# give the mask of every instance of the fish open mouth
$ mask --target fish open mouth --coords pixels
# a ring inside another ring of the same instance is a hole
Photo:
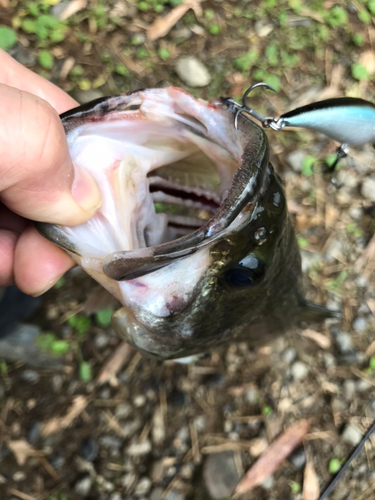
[[[247,172],[242,160],[244,149],[244,134],[233,128],[233,112],[220,101],[213,103],[197,100],[178,88],[137,91],[128,95],[100,99],[62,115],[72,159],[91,174],[96,180],[102,192],[103,204],[94,217],[86,223],[72,228],[62,227],[55,242],[84,259],[83,266],[97,268],[101,266],[107,276],[116,280],[131,279],[164,266],[173,259],[193,252],[228,227],[259,188],[260,164],[251,173]],[[262,164],[268,165],[268,156]]]

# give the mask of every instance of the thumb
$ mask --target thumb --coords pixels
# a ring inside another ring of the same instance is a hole
[[[63,127],[57,112],[44,100],[26,92],[0,84],[0,197],[2,202],[15,213],[32,220],[67,225],[77,225],[91,218],[101,203],[100,190],[91,175],[79,167],[72,164]]]

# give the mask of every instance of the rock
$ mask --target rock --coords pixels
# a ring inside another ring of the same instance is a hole
[[[303,363],[299,361],[298,361],[294,363],[293,364],[291,368],[291,373],[295,381],[300,381],[307,377],[308,371],[308,370],[307,366]]]
[[[271,490],[273,487],[274,483],[274,479],[272,475],[271,475],[267,477],[261,484],[262,487],[267,490]]]
[[[210,495],[215,499],[230,497],[240,478],[236,465],[234,452],[230,451],[225,451],[218,453],[212,454],[207,457],[204,464],[203,475],[206,487]]]
[[[26,478],[27,477],[25,472],[23,471],[17,471],[13,474],[12,479],[16,482],[20,482],[25,480]]]
[[[343,332],[337,328],[332,328],[332,330],[331,331],[337,348],[341,355],[352,355],[354,352],[351,336],[346,332]]]
[[[16,325],[10,334],[0,339],[0,348],[1,358],[11,361],[22,361],[31,366],[36,367],[54,369],[60,370],[63,366],[62,357],[53,356],[40,350],[37,344],[37,337],[41,332],[39,326],[24,324]],[[38,381],[40,377],[37,375]]]
[[[152,491],[150,495],[149,500],[161,500],[163,495],[164,489],[160,487],[155,487]]]
[[[295,349],[293,347],[289,347],[282,353],[281,357],[283,361],[289,364],[293,362],[296,358],[297,354]]]
[[[115,411],[115,418],[118,419],[125,419],[131,415],[133,411],[133,409],[131,405],[127,403],[123,403],[118,406],[117,407]]]
[[[36,64],[37,58],[35,54],[30,47],[26,48],[19,44],[16,45],[16,46],[8,51],[11,56],[15,59],[21,64],[27,66],[33,66]]]
[[[304,468],[306,463],[306,457],[305,452],[303,447],[300,447],[291,454],[289,458],[290,463],[298,470],[300,470]]]
[[[152,484],[150,479],[145,476],[141,478],[140,479],[136,487],[134,492],[136,496],[140,496],[147,495],[151,489]]]
[[[349,189],[349,190],[354,188],[357,186],[358,182],[358,176],[353,172],[349,170],[339,170],[337,174],[338,185],[340,186],[342,185]]]
[[[304,159],[305,159],[306,155],[307,154],[302,151],[293,151],[293,152],[288,155],[287,155],[286,159],[293,171],[298,172],[298,173],[302,171],[302,167]]]
[[[354,446],[358,445],[362,438],[362,435],[360,431],[355,427],[349,424],[345,428],[341,436],[343,441],[347,444],[354,447]]]
[[[138,394],[140,395],[136,395],[133,399],[133,403],[136,408],[140,408],[144,406],[146,403],[146,397],[142,394]]]
[[[29,369],[27,369],[23,371],[21,375],[21,379],[26,382],[33,383],[38,383],[40,380],[40,375],[36,371]]]
[[[51,380],[52,387],[53,391],[58,393],[62,388],[63,384],[64,381],[62,376],[60,375],[54,375]]]
[[[94,341],[95,345],[99,350],[103,350],[108,345],[109,341],[109,337],[107,334],[103,333],[100,333],[95,336]]]
[[[245,398],[248,403],[252,405],[254,405],[258,403],[258,392],[257,390],[253,388],[250,388],[245,391]]]
[[[170,490],[165,497],[165,500],[185,500],[186,496],[181,492],[174,489]]]
[[[146,440],[141,443],[134,443],[130,445],[127,449],[127,453],[132,456],[142,456],[147,454],[151,452],[152,446],[150,440]]]
[[[359,316],[354,320],[352,325],[353,329],[355,332],[360,334],[364,332],[367,326],[367,322],[366,318]]]
[[[189,86],[194,87],[203,87],[208,85],[211,81],[211,76],[204,64],[196,58],[191,56],[181,58],[178,62],[175,69],[177,74],[184,83]]]
[[[108,449],[111,457],[114,458],[118,458],[120,455],[120,449],[122,446],[122,442],[120,438],[115,436],[107,435],[105,435],[101,437],[99,441],[101,446],[102,446]]]
[[[256,34],[261,38],[265,38],[266,37],[272,32],[274,28],[274,24],[270,23],[267,19],[261,19],[257,21],[256,20],[255,26],[254,26]]]
[[[116,492],[114,493],[110,496],[109,500],[123,500],[124,497],[120,494],[120,493]]]
[[[51,15],[57,18],[60,18],[61,14],[66,10],[69,5],[71,0],[64,0],[54,5],[52,5],[51,10]]]
[[[375,178],[373,177],[369,177],[365,178],[362,184],[361,191],[362,196],[367,199],[373,202],[375,202]]]
[[[73,93],[72,92],[72,97],[76,99],[80,104],[84,104],[98,98],[103,97],[103,92],[102,92],[98,89],[91,89],[87,90],[75,89]]]
[[[368,381],[364,380],[358,380],[356,383],[356,388],[357,392],[364,392],[368,390],[373,387]]]
[[[99,450],[99,446],[97,442],[94,437],[90,436],[89,436],[84,439],[83,440],[81,444],[81,453],[83,458],[89,462],[93,462],[96,458],[98,454]]]
[[[74,488],[77,495],[81,496],[82,497],[87,497],[89,494],[92,486],[93,480],[90,476],[89,477],[88,475],[77,481]]]
[[[349,379],[345,381],[343,386],[344,392],[345,397],[347,401],[351,402],[355,397],[356,389],[356,385],[355,381]]]

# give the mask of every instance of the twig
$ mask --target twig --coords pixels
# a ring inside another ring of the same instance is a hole
[[[353,460],[355,460],[361,452],[364,445],[371,435],[375,430],[375,419],[370,428],[355,449],[349,458],[323,493],[318,500],[323,500],[327,499],[343,476],[347,470]]]

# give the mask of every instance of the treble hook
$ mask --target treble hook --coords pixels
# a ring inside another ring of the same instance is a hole
[[[272,117],[266,117],[248,106],[247,107],[246,100],[250,92],[256,88],[261,87],[265,87],[271,91],[276,92],[276,90],[268,84],[264,82],[258,82],[248,88],[245,92],[242,97],[242,105],[236,104],[237,110],[235,116],[235,120],[234,124],[236,129],[238,129],[238,116],[245,111],[247,113],[257,120],[261,122],[262,126],[265,128],[271,127],[275,130],[279,130],[276,119]]]

